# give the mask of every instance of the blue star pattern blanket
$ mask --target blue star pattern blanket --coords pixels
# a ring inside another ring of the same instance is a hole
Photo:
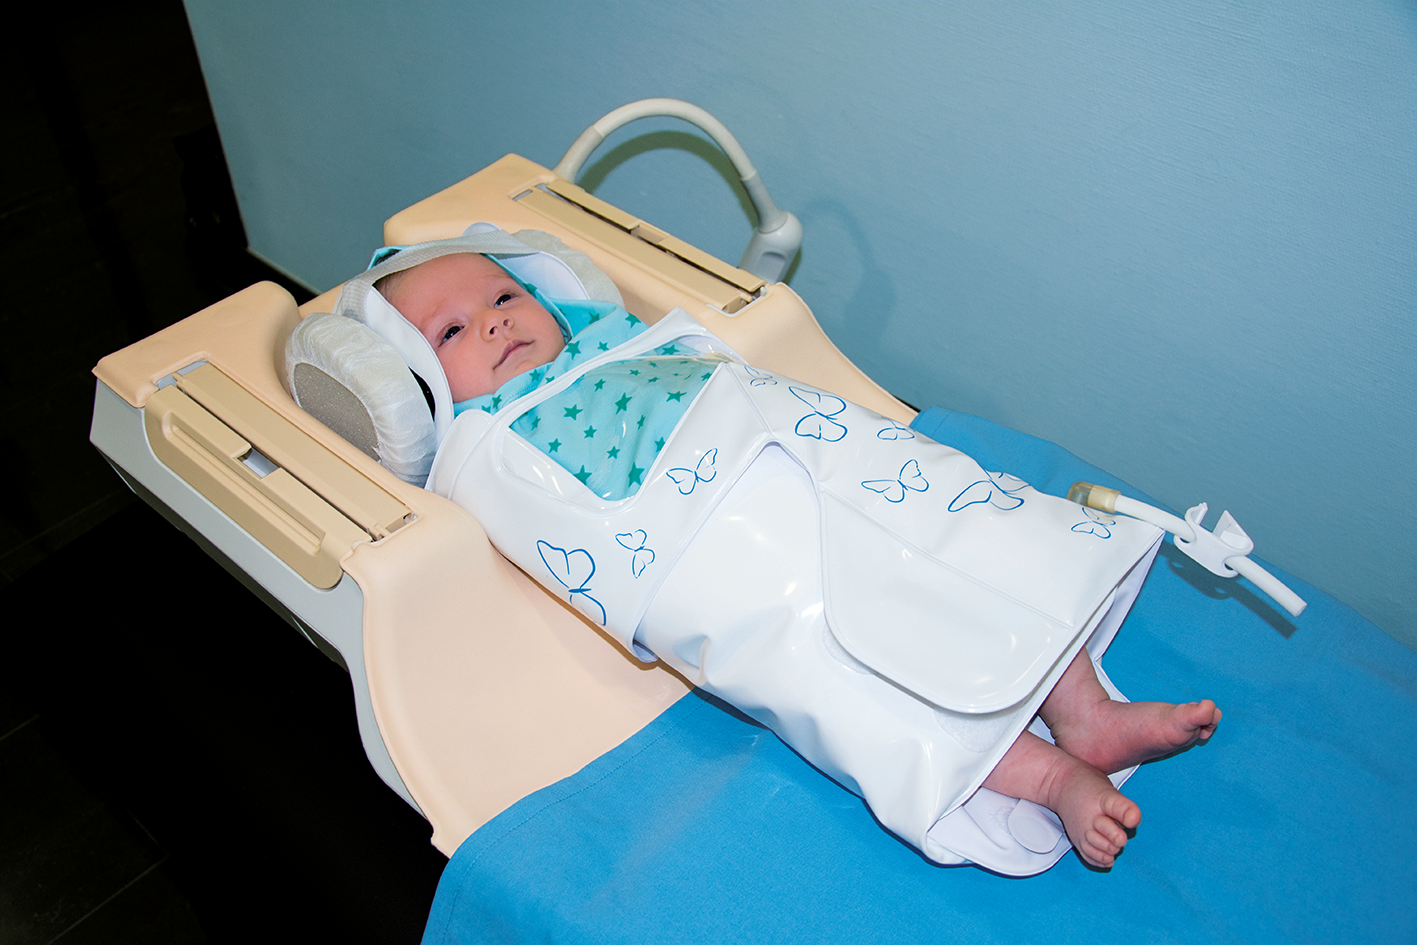
[[[722,359],[714,357],[677,357],[675,346],[668,345],[653,357],[614,362],[588,371],[567,388],[521,415],[510,428],[531,442],[602,498],[616,500],[636,493],[677,424]]]
[[[605,499],[628,498],[643,484],[643,474],[651,467],[673,431],[722,358],[714,356],[693,356],[671,344],[640,358],[607,364],[586,373],[568,388],[519,416],[511,428]],[[536,296],[572,334],[562,352],[552,362],[510,380],[495,392],[455,404],[455,414],[472,408],[494,414],[520,397],[548,384],[586,358],[611,350],[642,332],[646,325],[623,309],[606,303],[553,300]]]

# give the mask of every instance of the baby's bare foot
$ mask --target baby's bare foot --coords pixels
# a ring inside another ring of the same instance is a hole
[[[1110,773],[1173,753],[1209,739],[1214,733],[1222,714],[1211,700],[1177,705],[1155,702],[1126,703],[1104,699],[1092,703],[1084,710],[1055,722],[1051,732],[1058,747],[1103,772]]]
[[[1047,806],[1062,818],[1069,839],[1081,858],[1088,864],[1103,869],[1110,868],[1128,841],[1130,834],[1140,823],[1141,811],[1135,803],[1117,791],[1108,778],[1096,769],[1074,758],[1060,763],[1058,773],[1050,780]]]
[[[984,782],[984,786],[1005,795],[1028,799],[1049,808],[1062,819],[1068,837],[1084,861],[1099,868],[1109,868],[1128,840],[1129,832],[1140,823],[1141,813],[1138,806],[1118,792],[1107,777],[1094,767],[1029,732],[1023,732]]]

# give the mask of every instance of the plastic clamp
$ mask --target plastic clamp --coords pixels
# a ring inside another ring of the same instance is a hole
[[[1254,543],[1228,511],[1223,512],[1213,531],[1206,531],[1201,524],[1208,511],[1208,504],[1203,502],[1185,512],[1185,520],[1192,527],[1193,539],[1187,540],[1177,533],[1173,540],[1177,547],[1214,574],[1225,577],[1234,577],[1239,573],[1227,564],[1227,559],[1247,556],[1254,548]]]

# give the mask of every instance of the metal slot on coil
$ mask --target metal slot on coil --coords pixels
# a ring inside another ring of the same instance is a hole
[[[340,562],[355,544],[382,539],[405,525],[411,516],[407,507],[209,364],[177,377],[150,397],[143,413],[149,443],[159,459],[313,586],[330,589],[341,579]]]
[[[768,285],[764,280],[724,262],[595,197],[574,184],[558,179],[517,194],[516,200],[581,236],[640,266],[727,314],[734,314],[758,297]]]

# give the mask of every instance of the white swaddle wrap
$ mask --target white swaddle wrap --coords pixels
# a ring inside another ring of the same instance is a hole
[[[1093,530],[1081,506],[1038,493],[1013,476],[983,470],[967,456],[829,393],[754,369],[686,313],[677,310],[632,340],[582,364],[496,414],[466,411],[453,423],[433,465],[427,486],[473,512],[499,550],[642,658],[658,656],[695,683],[768,725],[814,765],[866,799],[879,821],[939,863],[975,862],[1006,874],[1027,875],[1050,867],[1069,847],[1055,816],[1041,808],[980,789],[980,784],[1030,721],[1073,657],[1086,645],[1096,663],[1130,606],[1159,543],[1160,530],[1131,519]],[[671,345],[723,358],[632,496],[606,501],[509,428],[518,416],[601,365]]]

